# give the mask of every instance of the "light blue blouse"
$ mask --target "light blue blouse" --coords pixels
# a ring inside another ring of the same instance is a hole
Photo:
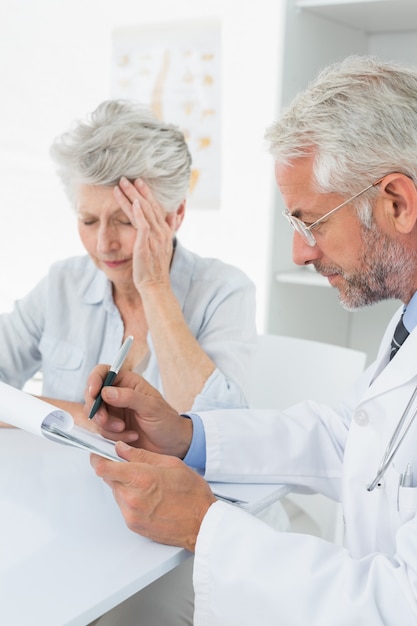
[[[0,380],[19,388],[40,368],[43,373],[43,395],[71,401],[82,401],[88,375],[97,363],[111,363],[122,342],[124,331],[122,319],[112,297],[111,285],[103,273],[97,269],[88,256],[70,258],[53,264],[48,273],[25,297],[16,302],[12,312],[0,315]],[[244,391],[256,340],[255,307],[255,287],[243,272],[216,259],[202,258],[192,253],[177,243],[170,274],[172,288],[180,304],[186,321],[192,333],[217,367],[196,399],[192,410],[208,410],[213,408],[246,406]],[[163,394],[163,390],[151,337],[148,332],[150,356],[143,376]]]

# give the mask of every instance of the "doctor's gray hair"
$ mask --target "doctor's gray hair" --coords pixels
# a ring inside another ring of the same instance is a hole
[[[314,155],[314,174],[317,191],[321,193],[335,192],[349,197],[390,172],[401,172],[417,182],[417,68],[408,67],[394,62],[384,62],[373,56],[351,56],[324,69],[310,85],[296,97],[280,118],[266,132],[265,137],[269,145],[269,150],[278,164],[288,164],[290,160]],[[357,199],[356,204],[360,218],[366,225],[372,221],[370,198],[375,197],[376,189],[367,193],[368,199]]]
[[[109,186],[116,186],[123,175],[131,180],[142,178],[149,186],[157,201],[168,211],[175,211],[186,197],[189,188],[191,172],[191,156],[183,134],[176,126],[158,120],[149,109],[135,102],[120,100],[109,100],[102,103],[84,120],[77,120],[71,128],[56,139],[51,147],[50,153],[57,166],[57,172],[64,186],[71,203],[75,202],[77,185],[81,184]]]

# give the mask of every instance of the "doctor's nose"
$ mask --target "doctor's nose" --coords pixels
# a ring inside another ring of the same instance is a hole
[[[295,264],[302,266],[311,264],[322,257],[322,253],[318,245],[310,246],[298,232],[294,232],[293,238],[292,253],[292,257]]]

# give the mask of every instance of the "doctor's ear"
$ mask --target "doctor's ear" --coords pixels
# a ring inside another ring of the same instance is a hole
[[[404,174],[400,173],[393,173],[388,175],[381,181],[380,188],[382,195],[387,218],[398,232],[402,234],[408,234],[414,229],[417,223],[417,189],[413,180]]]

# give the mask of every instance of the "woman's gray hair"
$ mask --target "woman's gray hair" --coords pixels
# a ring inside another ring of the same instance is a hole
[[[57,172],[71,202],[75,203],[76,191],[78,184],[116,186],[123,175],[130,180],[142,178],[149,186],[158,202],[168,211],[175,211],[186,196],[189,188],[191,172],[191,157],[183,134],[176,126],[159,121],[149,109],[135,102],[122,100],[109,100],[100,104],[86,119],[77,121],[71,128],[56,139],[51,147],[50,153],[57,166]]]
[[[317,190],[322,193],[336,192],[348,197],[390,172],[402,172],[417,182],[417,69],[391,62],[384,62],[375,57],[365,56],[353,56],[324,69],[310,86],[296,97],[280,119],[267,130],[265,135],[270,151],[277,163],[286,164],[291,160],[314,155],[314,173]],[[368,200],[356,201],[362,221],[369,224],[371,208],[368,193]]]

